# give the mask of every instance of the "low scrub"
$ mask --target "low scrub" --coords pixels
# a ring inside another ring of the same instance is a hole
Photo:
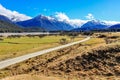
[[[60,73],[64,72],[62,73],[72,75],[85,76],[89,76],[87,75],[92,76],[92,75],[107,76],[120,76],[120,45],[108,45],[110,46],[102,47],[101,49],[101,47],[97,49],[93,49],[92,51],[85,53],[79,56],[79,55],[75,57],[69,59],[65,61],[61,62],[55,66],[50,67],[50,69],[59,73]]]

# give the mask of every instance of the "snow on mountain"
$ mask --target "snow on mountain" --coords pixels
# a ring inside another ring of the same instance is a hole
[[[89,21],[81,26],[80,28],[76,28],[71,31],[80,31],[81,30],[86,31],[98,29],[107,29],[109,26],[104,22],[98,21],[100,20],[93,20]]]
[[[0,15],[3,15],[7,17],[14,22],[27,20],[30,19],[32,18],[28,16],[27,16],[16,11],[12,11],[8,9],[7,9],[0,4]]]
[[[26,27],[30,28],[28,27],[34,27],[32,28],[37,27],[38,27],[43,29],[47,31],[52,31],[65,30],[70,30],[74,28],[70,25],[64,22],[60,21],[57,20],[51,17],[40,15],[37,16],[31,19],[24,21],[17,22],[17,24],[22,26]]]
[[[82,28],[80,29],[89,30],[100,29],[104,29],[108,28],[107,24],[98,20],[91,20],[93,21],[89,21],[80,27]]]
[[[112,21],[100,20],[96,20],[92,14],[88,14],[87,16],[84,16],[88,18],[88,20],[75,19],[71,19],[64,13],[60,12],[56,12],[56,14],[54,16],[57,20],[65,22],[69,24],[75,28],[79,28],[86,23],[93,20],[93,24],[95,21],[96,25],[97,23],[101,23],[103,25],[111,26],[116,24],[120,24],[120,21]]]
[[[106,26],[111,26],[116,24],[120,24],[120,22],[118,21],[109,21],[101,20],[103,21],[93,20],[94,21],[87,20],[75,19],[71,19],[64,13],[60,12],[56,12],[55,15],[51,16],[43,16],[43,15],[35,17],[36,18],[32,18],[24,14],[22,14],[16,11],[12,11],[8,9],[7,9],[0,4],[0,19],[8,21],[17,22],[21,24],[27,26],[31,26],[29,25],[33,26],[41,26],[45,28],[45,27],[50,28],[48,27],[52,28],[56,28],[57,31],[58,27],[61,27],[58,29],[72,29],[69,27],[76,28],[81,28],[87,26],[85,27],[90,29],[95,28],[104,28]],[[93,18],[95,17],[91,14],[90,14],[87,16],[85,16],[89,18]],[[32,24],[36,24],[35,25],[34,25]],[[34,21],[35,23],[33,23]],[[23,22],[20,22],[21,21]],[[23,23],[25,24],[22,24]],[[38,24],[40,25],[38,25],[37,24]],[[53,26],[55,27],[52,27]]]

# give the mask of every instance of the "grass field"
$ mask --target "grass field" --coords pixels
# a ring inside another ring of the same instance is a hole
[[[107,76],[96,74],[99,73],[104,73],[109,75],[110,70],[112,74],[114,74],[114,72],[112,73],[112,71],[117,70],[115,73],[119,72],[120,72],[119,62],[113,60],[118,59],[119,59],[119,54],[120,54],[118,50],[119,50],[120,41],[120,34],[115,33],[111,33],[112,34],[108,35],[109,33],[102,33],[108,36],[119,36],[119,37],[114,40],[118,40],[115,42],[114,42],[107,44],[106,45],[105,38],[98,38],[98,36],[93,37],[89,40],[85,42],[63,49],[56,51],[50,52],[50,53],[35,57],[17,64],[10,66],[2,70],[0,70],[0,78],[3,78],[8,77],[8,78],[4,80],[25,80],[29,78],[32,80],[40,80],[41,76],[43,80],[52,80],[50,79],[57,80],[119,80],[120,78],[120,76],[112,75],[114,76]],[[113,63],[116,64],[116,68],[115,66],[111,66]],[[100,55],[97,53],[102,52],[99,54],[103,54],[104,55]],[[76,40],[80,39],[82,38],[76,38]],[[70,41],[69,36],[67,39]],[[87,68],[89,67],[92,67],[92,69]],[[97,67],[93,65],[97,65],[99,67]],[[105,63],[106,63],[106,65],[102,65]],[[9,76],[14,76],[10,78]],[[105,52],[105,55],[102,53]],[[111,53],[111,49],[113,49],[112,51]],[[102,34],[100,33],[98,33],[98,34]],[[93,60],[92,62],[90,61]],[[101,69],[103,70],[98,70]],[[82,64],[84,65],[81,65]],[[19,76],[16,76],[17,75]]]
[[[0,41],[0,60],[6,59],[22,55],[29,53],[30,53],[41,50],[53,47],[60,45],[59,43],[60,39],[65,38],[66,38],[68,42],[72,42],[70,41],[70,37],[66,36],[46,36],[42,38],[36,37],[30,37],[32,38],[28,37],[14,38],[4,38],[4,41]],[[75,41],[83,39],[84,38],[75,38]]]
[[[101,38],[93,38],[83,43],[80,43],[83,45],[77,45],[73,46],[70,48],[63,49],[62,52],[56,51],[52,52],[48,54],[46,54],[39,56],[23,62],[16,65],[15,64],[15,67],[18,66],[17,69],[13,69],[14,68],[14,66],[10,67],[10,69],[9,68],[5,70],[1,71],[0,78],[11,75],[11,71],[12,71],[17,74],[20,72],[20,74],[23,74],[23,75],[19,76],[15,76],[10,78],[4,79],[7,80],[11,80],[9,79],[18,80],[26,80],[26,79],[30,78],[34,80],[40,79],[40,77],[35,77],[35,76],[39,76],[45,73],[42,72],[38,73],[38,75],[34,74],[34,73],[34,70],[30,72],[31,73],[35,75],[34,76],[34,77],[30,75],[29,72],[25,72],[26,73],[28,74],[26,75],[24,75],[24,71],[24,70],[27,71],[32,67],[43,63],[44,65],[44,63],[49,66],[53,66],[55,64],[59,64],[57,63],[64,62],[66,60],[71,58],[82,53],[83,51],[87,51],[94,47],[99,45],[103,43],[105,44],[104,40]],[[61,79],[58,78],[61,76],[57,75],[55,78],[54,74],[48,73],[50,76],[51,77],[52,75],[53,79],[58,80],[56,79],[61,80],[68,80],[68,75],[67,76],[66,74],[64,79],[62,75]],[[56,59],[51,62],[47,63],[45,62],[49,60],[50,59],[54,59],[52,58]],[[80,79],[76,78],[76,76],[70,79],[69,80],[78,80]],[[45,75],[46,76],[42,78],[44,79],[47,80],[51,80],[50,79],[46,77],[49,77]],[[42,69],[46,69],[46,67],[42,67]],[[84,80],[84,77],[81,77],[82,80]],[[27,61],[28,61],[29,64],[26,64]],[[38,66],[38,68],[40,67],[42,66]],[[12,69],[13,70],[11,70],[11,67]],[[14,72],[15,70],[16,72]],[[17,71],[18,73],[16,73]],[[27,78],[25,77],[27,76]],[[88,80],[90,80],[89,78]],[[57,57],[59,58],[56,58]]]

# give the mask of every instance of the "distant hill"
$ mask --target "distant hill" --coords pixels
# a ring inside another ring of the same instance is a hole
[[[110,26],[109,29],[120,29],[120,24],[115,24],[117,25]]]
[[[43,16],[44,15],[40,15],[32,19],[24,21],[18,22],[17,23],[17,24],[22,26],[26,28],[33,28],[33,30],[35,26],[35,28],[44,29],[46,31],[55,31],[66,30],[70,30],[74,28],[71,26],[71,25],[64,22],[59,21],[51,17]]]
[[[85,31],[96,30],[107,29],[108,28],[108,24],[107,26],[104,22],[101,22],[97,20],[91,20],[93,21],[89,21],[81,26],[80,28],[76,28],[71,31]]]
[[[0,32],[22,32],[23,30],[23,29],[17,26],[17,25],[6,21],[0,20]]]
[[[7,17],[2,15],[0,15],[0,32],[31,32],[44,31],[44,30],[37,27],[36,27],[32,28],[34,27],[25,28],[19,25],[18,25],[12,21]]]
[[[12,23],[12,22],[8,17],[1,15],[0,16],[0,20]]]
[[[115,24],[117,25],[113,25],[108,28],[109,32],[110,31],[116,32],[116,31],[120,32],[120,24]]]
[[[81,27],[82,30],[88,30],[101,29],[105,29],[109,27],[103,22],[101,22],[97,20],[91,20],[93,21],[89,21],[83,25]]]

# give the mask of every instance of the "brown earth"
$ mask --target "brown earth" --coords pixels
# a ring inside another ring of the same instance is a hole
[[[61,77],[61,80],[65,78],[65,80],[115,80],[120,79],[120,45],[116,44],[106,45],[100,45],[105,43],[102,42],[93,46],[85,44],[81,44],[77,45],[67,48],[49,53],[50,54],[47,54],[33,58],[32,58],[21,63],[10,66],[0,71],[0,78],[3,78],[7,76],[14,76],[19,75],[28,74],[28,76],[33,75],[43,75],[47,77],[51,76],[55,79],[52,80],[59,80],[59,79],[55,77]],[[41,80],[39,79],[32,79],[35,80]],[[31,80],[29,79],[24,79],[27,80]],[[48,79],[46,79],[42,78],[45,80],[46,80]],[[49,78],[48,80],[51,80]]]

